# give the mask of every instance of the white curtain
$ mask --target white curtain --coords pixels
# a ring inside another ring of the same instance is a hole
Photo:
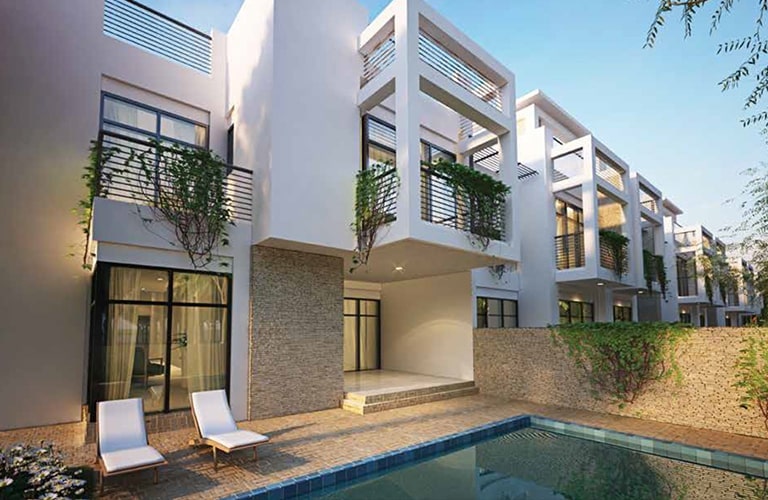
[[[227,347],[226,324],[226,309],[215,307],[175,307],[174,312],[174,321],[177,325],[177,334],[186,333],[186,345],[184,357],[183,375],[186,379],[189,392],[218,389],[223,388],[225,384]],[[204,275],[185,275],[184,279],[188,279],[183,286],[187,295],[187,301],[202,303],[221,303],[224,292],[222,288],[226,282],[216,277]]]
[[[125,304],[116,304],[111,307],[110,322],[107,335],[106,358],[106,399],[111,400],[128,398],[130,393],[138,328],[137,322],[138,316],[138,306]],[[113,271],[110,280],[110,297],[128,300],[139,300],[141,291],[141,269],[121,268]]]

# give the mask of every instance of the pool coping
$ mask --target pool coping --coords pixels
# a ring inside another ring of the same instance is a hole
[[[351,484],[369,476],[427,459],[451,450],[457,450],[485,440],[525,428],[532,428],[562,435],[620,447],[634,451],[761,478],[768,478],[768,461],[757,457],[686,445],[680,443],[549,418],[536,415],[524,414],[493,422],[459,432],[384,453],[373,455],[364,459],[325,469],[225,497],[226,500],[285,500],[325,490],[330,493],[334,487],[343,483]]]

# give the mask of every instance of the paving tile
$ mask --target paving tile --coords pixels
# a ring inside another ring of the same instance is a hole
[[[687,446],[714,450],[709,457],[700,456],[686,448],[687,458],[694,462],[710,458],[712,465],[729,465],[729,457],[722,452],[741,454],[763,460],[768,459],[768,440],[752,437],[559,407],[541,405],[520,401],[507,401],[476,395],[380,412],[362,416],[338,409],[240,423],[241,427],[269,435],[272,441],[260,447],[259,460],[254,462],[249,451],[219,455],[219,470],[214,473],[210,448],[189,446],[194,433],[190,427],[149,434],[149,442],[168,458],[169,465],[161,469],[159,484],[153,485],[151,471],[106,479],[104,498],[219,498],[249,491],[359,461],[354,477],[380,470],[383,464],[398,462],[404,458],[385,457],[387,453],[524,414],[538,415],[557,420],[553,427],[563,430],[571,423],[608,430],[590,430],[582,435],[610,443],[618,441],[615,432],[633,434],[632,442],[639,449],[646,449],[648,438],[682,443]],[[64,452],[70,465],[93,466],[96,451],[93,443],[86,443],[86,424],[76,423],[0,432],[0,447],[20,442],[38,443],[42,440],[53,442]],[[733,465],[748,473],[759,474],[763,463],[738,458]],[[671,443],[654,452],[681,459],[684,451]],[[321,478],[322,486],[331,486],[346,475],[342,469],[339,474]],[[266,498],[283,498],[281,492],[270,492]],[[471,438],[468,433],[457,442],[466,443]],[[309,484],[310,490],[315,490],[319,482]],[[447,447],[434,445],[432,452]],[[375,462],[364,461],[375,456]],[[415,448],[410,453],[419,456]]]

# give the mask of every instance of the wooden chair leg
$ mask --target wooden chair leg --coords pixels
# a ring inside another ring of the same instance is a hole
[[[154,484],[158,484],[159,476],[159,469],[160,468],[156,467],[154,469]]]
[[[257,456],[257,447],[254,446],[253,451],[253,457],[254,461],[256,461],[258,457]]]
[[[98,472],[99,476],[99,483],[100,493],[103,494],[104,490],[104,481],[103,472],[100,467]]]
[[[213,453],[214,471],[217,471],[217,451],[216,447],[212,447]]]

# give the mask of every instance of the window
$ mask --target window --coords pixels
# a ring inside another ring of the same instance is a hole
[[[518,304],[517,300],[500,299],[484,297],[477,297],[477,328],[517,328],[519,324],[518,321]]]
[[[235,138],[234,133],[234,124],[231,124],[227,131],[227,143],[226,162],[229,166],[234,164],[234,142]]]
[[[584,223],[583,212],[581,208],[577,206],[560,199],[555,199],[556,229],[555,245],[557,269],[567,269],[585,266],[584,231]]]
[[[396,144],[395,127],[375,117],[366,114],[363,118],[363,168],[367,168],[377,164],[389,164],[395,167],[396,159]]]
[[[154,139],[160,141],[169,141],[188,146],[208,148],[208,130],[206,125],[195,122],[152,107],[110,94],[104,93],[102,97],[102,109],[101,126],[102,130],[117,133],[141,140]]]
[[[691,313],[681,312],[680,315],[680,321],[681,323],[692,324],[692,317]]]
[[[632,322],[632,308],[628,306],[613,305],[613,310],[614,322]]]
[[[594,308],[592,303],[575,301],[561,300],[559,301],[560,323],[577,323],[594,322]]]
[[[343,367],[344,371],[351,371],[374,370],[380,368],[380,300],[344,298]]]
[[[698,294],[697,285],[697,278],[695,258],[684,258],[680,256],[676,256],[676,265],[678,284],[678,296],[694,296]]]
[[[91,335],[89,401],[94,416],[97,401],[142,397],[146,412],[165,412],[189,407],[189,392],[228,388],[229,378],[230,313],[230,278],[226,275],[100,263],[94,276],[94,300]]]

